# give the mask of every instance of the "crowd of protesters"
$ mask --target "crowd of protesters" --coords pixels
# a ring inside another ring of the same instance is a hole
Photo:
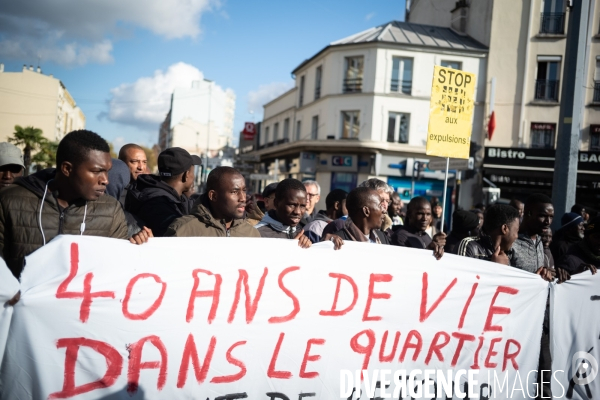
[[[158,174],[148,172],[146,154],[141,146],[133,144],[123,145],[116,160],[111,158],[109,144],[93,131],[79,130],[67,134],[60,143],[56,155],[56,167],[23,176],[25,166],[21,150],[9,143],[0,143],[0,255],[18,279],[24,267],[24,258],[60,234],[89,235],[129,240],[133,244],[143,244],[151,237],[257,237],[296,240],[303,249],[322,241],[332,241],[336,250],[341,249],[345,241],[408,247],[429,251],[438,260],[448,253],[506,265],[539,275],[545,280],[562,282],[588,269],[594,275],[600,265],[600,217],[590,218],[584,207],[578,206],[560,217],[561,227],[553,233],[550,227],[555,216],[551,198],[541,194],[532,194],[524,201],[515,199],[508,204],[478,205],[472,210],[458,210],[453,213],[450,233],[441,218],[442,205],[422,197],[413,197],[407,205],[387,183],[375,178],[367,180],[349,192],[337,188],[325,196],[325,210],[316,210],[322,194],[318,182],[287,179],[267,185],[260,196],[248,196],[244,176],[232,167],[219,167],[210,171],[203,194],[198,194],[194,187],[196,166],[201,164],[201,159],[180,148],[168,148],[158,155]],[[546,320],[539,368],[550,370]]]

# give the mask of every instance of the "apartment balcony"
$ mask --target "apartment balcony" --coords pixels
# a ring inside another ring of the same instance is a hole
[[[565,17],[565,13],[542,13],[540,23],[540,34],[560,35],[564,35]]]
[[[343,93],[358,93],[362,92],[362,78],[354,78],[352,79],[344,79],[343,84]]]
[[[594,83],[594,87],[593,102],[596,103],[600,103],[600,81],[595,81]]]
[[[404,94],[410,95],[411,94],[412,86],[412,81],[403,81],[396,79],[392,79],[391,82],[390,90],[393,92],[400,92]]]
[[[559,80],[536,80],[535,96],[535,100],[539,101],[558,102],[559,86]]]

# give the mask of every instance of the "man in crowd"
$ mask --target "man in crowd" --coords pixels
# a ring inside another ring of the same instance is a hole
[[[445,253],[457,254],[460,242],[464,239],[471,236],[476,236],[474,233],[478,225],[479,221],[475,214],[465,210],[457,210],[453,213],[452,220],[452,232],[448,235],[444,249]]]
[[[382,203],[384,206],[384,216],[382,224],[380,228],[384,232],[391,228],[393,223],[391,219],[387,214],[387,211],[391,202],[391,197],[395,191],[387,183],[379,179],[375,178],[371,178],[361,183],[358,187],[365,187],[369,188],[374,189],[378,192],[381,198]]]
[[[260,237],[259,232],[253,226],[243,219],[246,206],[246,186],[244,177],[234,168],[224,166],[213,169],[207,177],[206,193],[201,196],[199,201],[194,207],[189,215],[176,219],[169,227],[165,236],[186,237]]]
[[[300,224],[302,226],[304,226],[313,220],[315,216],[316,212],[316,205],[320,200],[320,186],[317,181],[312,180],[308,180],[303,182],[306,189],[307,202],[306,209],[305,213]]]
[[[542,242],[544,248],[544,252],[549,261],[549,265],[552,269],[555,265],[555,261],[550,249],[553,239],[553,233],[551,228],[549,228],[545,230],[541,236]]]
[[[519,211],[519,214],[520,222],[522,221],[524,210],[524,203],[521,201],[515,198],[514,198],[510,201],[509,205],[513,207]]]
[[[126,209],[146,223],[156,236],[163,236],[169,226],[175,219],[189,214],[190,203],[188,198],[183,193],[193,185],[195,177],[194,172],[195,165],[201,165],[200,157],[190,155],[187,151],[181,148],[175,147],[163,151],[158,158],[158,164],[159,176],[149,175],[139,175],[136,184],[136,191],[129,191],[127,195]]]
[[[345,222],[343,228],[334,234],[340,237],[344,240],[362,242],[382,244],[389,244],[389,240],[387,235],[379,230],[382,224],[387,208],[382,200],[379,192],[373,188],[365,187],[357,187],[350,192],[346,200],[346,205],[349,217]]]
[[[22,176],[24,172],[24,167],[23,156],[21,150],[11,143],[3,142],[0,145],[0,189],[7,187],[13,184],[15,179]]]
[[[573,212],[565,213],[561,219],[561,227],[555,233],[552,244],[549,246],[554,260],[558,261],[566,254],[570,247],[572,245],[581,241],[584,237],[585,225],[582,216]]]
[[[577,204],[576,204],[572,206],[571,211],[572,212],[576,213],[582,216],[584,223],[588,223],[590,216],[589,212],[588,214],[585,207],[581,205]]]
[[[472,236],[478,236],[482,229],[484,222],[484,212],[481,208],[476,208],[469,211],[471,212],[477,216],[478,220],[478,225],[474,231],[474,235]]]
[[[278,184],[277,182],[269,184],[265,187],[262,193],[263,200],[264,204],[264,211],[265,213],[271,210],[275,209],[274,202],[275,196],[275,192]]]
[[[326,196],[326,204],[327,210],[322,210],[315,214],[315,217],[312,222],[308,223],[304,228],[305,233],[313,243],[321,241],[324,228],[331,222],[336,219],[348,214],[346,206],[346,200],[348,193],[341,189],[334,189]]]
[[[463,256],[509,265],[513,254],[512,247],[518,236],[519,226],[519,211],[510,205],[497,204],[490,206],[486,212],[485,219],[481,234],[478,238],[470,237],[463,239],[458,247],[456,254]]]
[[[588,225],[585,228],[584,239],[572,245],[564,257],[557,261],[556,267],[559,280],[559,284],[571,278],[571,275],[577,274],[589,270],[595,275],[600,265],[600,215],[589,221]]]
[[[104,195],[108,181],[108,172],[111,168],[110,150],[107,142],[94,132],[83,130],[68,133],[61,141],[58,147],[56,157],[57,169],[46,169],[19,180],[12,186],[0,191],[0,253],[15,277],[19,277],[23,268],[23,258],[47,243],[59,234],[88,235],[124,239],[128,239],[127,226],[121,206],[113,197]],[[152,234],[145,229],[131,237],[130,242],[140,244],[147,241]]]
[[[388,209],[388,215],[391,219],[393,228],[395,226],[403,225],[403,220],[401,215],[404,205],[402,200],[397,192],[393,192],[391,197],[390,202]]]
[[[523,221],[521,225],[519,235],[513,246],[514,254],[511,265],[517,268],[533,273],[539,274],[546,280],[551,281],[554,276],[554,271],[549,268],[549,263],[544,251],[541,236],[546,230],[550,228],[554,215],[554,210],[551,199],[545,195],[541,194],[533,194],[526,199],[524,210]]]
[[[446,239],[446,235],[442,232],[437,233],[432,238],[425,232],[431,223],[432,219],[431,205],[426,198],[418,196],[413,198],[409,203],[407,209],[407,220],[404,226],[400,226],[392,236],[391,241],[391,245],[433,250],[435,258],[439,260],[443,256]]]
[[[130,143],[122,146],[119,152],[118,159],[124,162],[128,167],[130,171],[131,177],[132,182],[136,181],[140,175],[147,174],[147,159],[146,154],[142,147],[136,144]]]
[[[295,179],[283,179],[278,185],[275,194],[275,209],[267,212],[263,218],[255,227],[262,237],[272,238],[297,239],[300,247],[307,248],[311,246],[311,241],[304,234],[303,230],[297,228],[306,211],[307,203],[307,191],[303,183]]]

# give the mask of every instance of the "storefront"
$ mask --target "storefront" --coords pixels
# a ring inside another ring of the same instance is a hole
[[[543,193],[551,196],[554,174],[555,149],[547,149],[505,148],[489,147],[485,151],[484,168],[484,178],[501,189],[501,198],[508,200],[514,198],[523,200],[532,193]],[[578,157],[578,167],[576,197],[576,202],[592,209],[597,209],[600,202],[600,151],[594,151],[588,152],[580,151]]]

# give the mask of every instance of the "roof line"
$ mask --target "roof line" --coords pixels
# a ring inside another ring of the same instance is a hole
[[[390,27],[391,23],[388,23],[381,31],[377,37],[376,36],[376,41],[378,41],[382,40],[383,36],[386,32],[390,30]]]

